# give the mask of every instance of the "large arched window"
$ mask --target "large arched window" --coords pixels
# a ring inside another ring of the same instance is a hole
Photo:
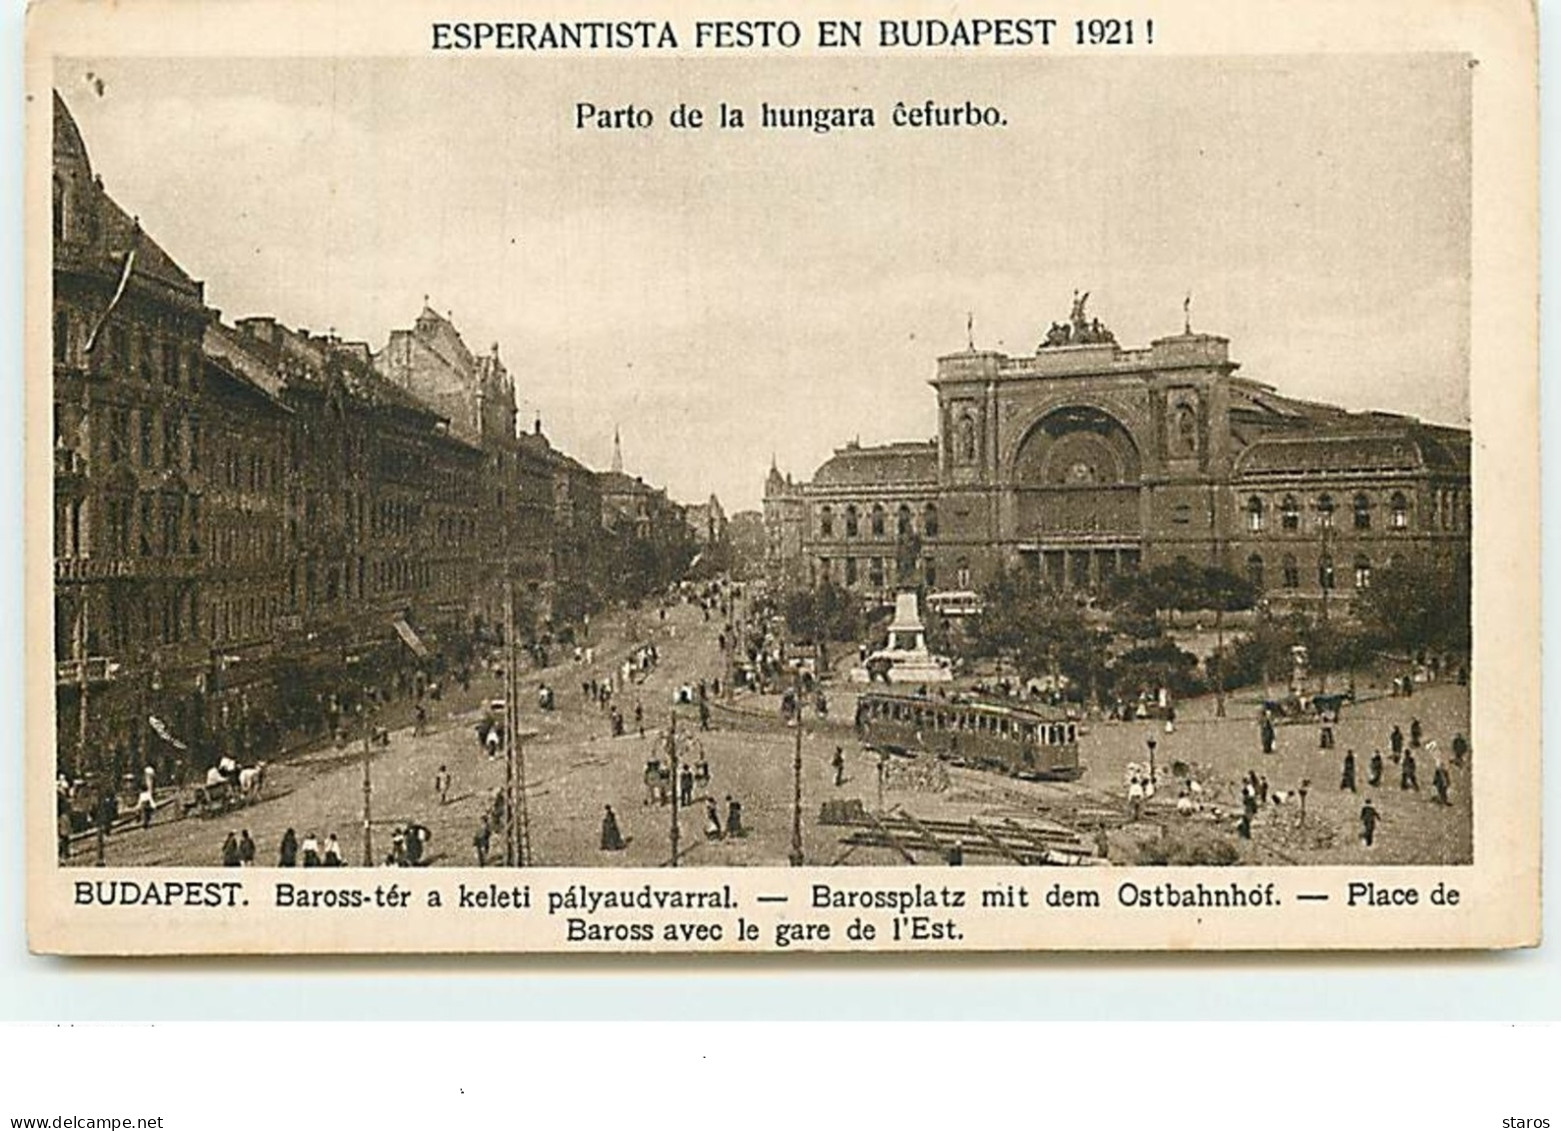
[[[1390,499],[1391,517],[1391,527],[1395,530],[1403,530],[1409,527],[1409,504],[1405,495],[1401,492],[1394,492]]]
[[[1293,554],[1285,554],[1282,560],[1283,584],[1286,589],[1295,589],[1300,587],[1300,577],[1296,559]]]
[[[850,538],[856,537],[859,532],[859,519],[857,507],[853,504],[846,506],[845,517],[845,537]]]
[[[1298,502],[1293,495],[1286,495],[1282,501],[1281,510],[1281,526],[1284,531],[1295,531],[1299,529],[1300,523],[1300,511]]]
[[[1318,567],[1318,579],[1320,588],[1324,590],[1331,590],[1335,588],[1335,575],[1333,559],[1330,555],[1324,554],[1319,558]]]
[[[1359,554],[1355,556],[1353,564],[1354,584],[1357,589],[1366,589],[1370,587],[1372,574],[1372,568],[1370,560],[1365,554]]]
[[[933,503],[927,503],[924,510],[923,525],[925,536],[934,537],[938,535],[939,524],[937,506]]]
[[[1246,507],[1248,529],[1252,532],[1261,532],[1265,525],[1265,510],[1263,500],[1258,496],[1254,495],[1248,499]]]
[[[823,538],[833,538],[834,522],[833,507],[826,505],[821,508],[820,515],[820,533]]]
[[[906,537],[912,534],[914,530],[912,513],[908,504],[903,504],[898,508],[897,521],[897,536]]]
[[[1353,501],[1353,525],[1355,530],[1369,530],[1372,524],[1371,511],[1371,501],[1365,493],[1357,493]]]
[[[874,503],[871,512],[871,534],[875,537],[882,537],[885,532],[885,513],[882,505]]]
[[[1264,587],[1264,561],[1260,554],[1254,553],[1249,556],[1246,565],[1247,578],[1254,587],[1260,590]]]
[[[1318,497],[1316,504],[1316,521],[1318,528],[1331,528],[1334,524],[1335,501],[1331,495],[1326,493]]]

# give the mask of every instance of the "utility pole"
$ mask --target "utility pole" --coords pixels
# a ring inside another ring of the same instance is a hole
[[[790,862],[792,866],[801,866],[805,862],[802,837],[802,749],[803,727],[802,672],[800,665],[794,669],[794,708],[796,729],[793,767],[794,777],[793,820]]]
[[[1216,618],[1215,623],[1217,640],[1215,657],[1216,665],[1216,718],[1226,718],[1223,635],[1224,596],[1222,592],[1218,597],[1219,603],[1216,608]]]
[[[371,776],[372,742],[372,715],[361,708],[363,721],[363,867],[373,867],[375,863],[373,850],[372,827],[372,780]]]
[[[513,595],[513,583],[509,568],[508,543],[506,538],[505,574],[503,586],[505,694],[505,707],[502,721],[505,759],[505,795],[507,819],[505,833],[505,866],[517,867],[519,850],[517,832],[519,823],[516,782],[516,737],[518,708],[516,672],[515,623]]]
[[[1319,568],[1319,582],[1322,590],[1321,605],[1322,642],[1327,648],[1329,632],[1329,600],[1334,578],[1334,571],[1329,549],[1329,538],[1331,531],[1332,511],[1322,514],[1324,524],[1321,528],[1321,554]],[[1331,659],[1325,652],[1317,666],[1319,671],[1319,693],[1325,693],[1327,689],[1328,664]]]
[[[669,763],[669,788],[671,804],[670,846],[671,850],[670,867],[678,867],[680,848],[679,762],[678,757],[676,727],[676,710],[669,713],[668,743]]]

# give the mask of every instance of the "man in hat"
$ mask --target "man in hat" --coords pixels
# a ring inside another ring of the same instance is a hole
[[[1365,846],[1369,848],[1373,846],[1376,828],[1381,818],[1374,806],[1372,800],[1368,797],[1364,803],[1360,815],[1362,830],[1362,836]]]

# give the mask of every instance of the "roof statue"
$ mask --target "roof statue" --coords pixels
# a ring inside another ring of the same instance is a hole
[[[1097,318],[1088,318],[1086,311],[1086,305],[1090,295],[1088,291],[1081,293],[1075,288],[1069,317],[1066,322],[1052,322],[1043,341],[1038,347],[1038,351],[1050,348],[1069,346],[1111,344],[1117,343],[1114,334]]]

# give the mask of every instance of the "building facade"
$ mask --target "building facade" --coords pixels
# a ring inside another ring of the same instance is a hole
[[[53,143],[54,624],[58,758],[65,773],[137,774],[144,764],[199,769],[223,755],[265,756],[281,729],[319,724],[355,698],[438,662],[465,663],[475,638],[497,635],[506,574],[515,581],[518,630],[528,641],[555,633],[560,594],[569,621],[678,577],[692,555],[689,519],[663,492],[616,470],[599,475],[553,447],[540,428],[518,431],[515,385],[498,352],[472,353],[450,321],[425,306],[410,329],[394,331],[382,350],[253,315],[226,323],[206,304],[204,290],[103,189],[69,109],[55,95]]]
[[[54,620],[58,752],[65,768],[106,767],[116,776],[174,755],[179,747],[161,743],[153,719],[169,734],[191,734],[198,722],[211,656],[208,626],[202,624],[203,373],[200,344],[208,315],[202,290],[104,190],[72,118],[56,96],[53,135],[53,294]]]
[[[1226,339],[1189,330],[1128,350],[1077,301],[1068,323],[1055,323],[1033,355],[1020,357],[974,349],[940,358],[936,368],[939,434],[931,443],[841,448],[807,483],[791,486],[772,470],[764,497],[774,572],[785,572],[789,550],[797,546],[812,584],[825,578],[878,597],[901,583],[948,589],[980,586],[1002,569],[1027,570],[1059,589],[1102,589],[1114,575],[1181,560],[1244,572],[1272,598],[1305,603],[1370,586],[1372,572],[1397,560],[1430,556],[1467,572],[1470,544],[1469,432],[1388,413],[1361,413],[1294,399],[1238,373]]]

